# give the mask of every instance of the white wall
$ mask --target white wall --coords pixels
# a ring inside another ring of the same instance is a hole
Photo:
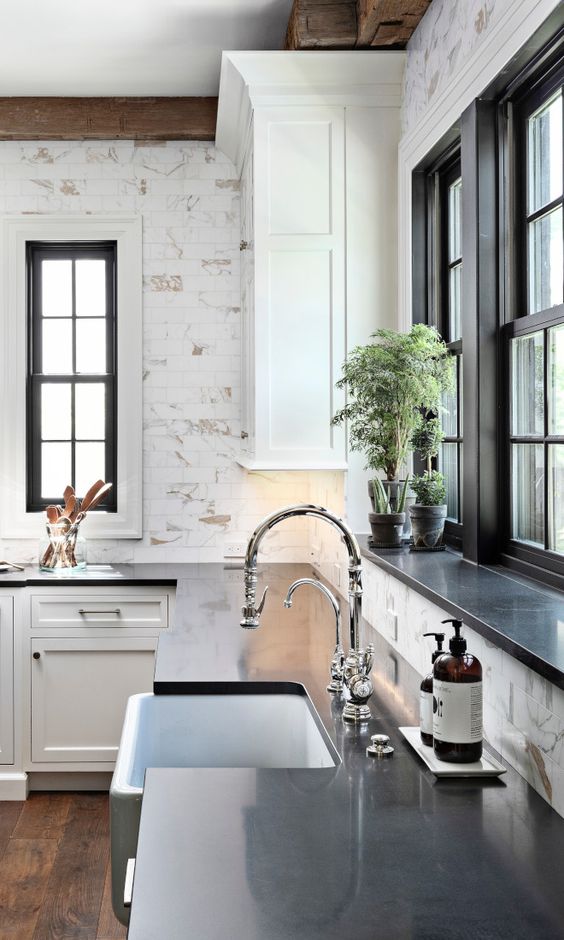
[[[120,210],[140,212],[143,220],[144,338],[144,524],[142,541],[90,542],[90,561],[213,561],[222,560],[225,540],[244,540],[264,514],[287,503],[309,500],[310,475],[304,473],[248,474],[234,462],[240,447],[240,394],[239,185],[233,165],[213,145],[199,142],[150,144],[117,141],[104,143],[62,142],[0,143],[0,213],[114,212]],[[280,560],[306,560],[310,549],[308,521],[298,520],[287,523],[265,541],[264,551]],[[0,543],[0,556],[34,561],[38,542]],[[42,521],[38,518],[37,540],[42,533]],[[88,520],[83,533],[88,537]]]

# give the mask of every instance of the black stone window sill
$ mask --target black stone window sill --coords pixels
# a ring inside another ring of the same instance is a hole
[[[464,560],[460,554],[451,549],[436,553],[412,553],[408,549],[375,551],[368,548],[368,536],[358,536],[363,556],[450,614],[459,618],[481,635],[559,687],[564,689],[564,594],[498,567],[478,567]]]

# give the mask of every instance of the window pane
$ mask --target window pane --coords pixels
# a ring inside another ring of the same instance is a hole
[[[562,194],[562,96],[560,91],[557,96],[543,106],[528,119],[528,212],[531,213],[543,207]]]
[[[564,501],[562,497],[564,490],[564,445],[549,446],[549,548],[555,551],[564,553]]]
[[[78,383],[75,389],[75,431],[77,439],[98,440],[104,439],[105,433],[105,386],[100,383]]]
[[[544,547],[544,462],[543,445],[535,444],[512,444],[512,538]]]
[[[458,432],[457,421],[457,408],[458,388],[456,387],[452,393],[443,393],[442,398],[442,405],[444,410],[441,416],[441,426],[446,437],[456,437]],[[457,387],[458,385],[458,376],[457,378]]]
[[[513,340],[511,344],[511,381],[512,389],[511,434],[527,436],[544,434],[544,370],[543,332],[539,331]]]
[[[441,471],[444,475],[446,479],[447,493],[447,514],[450,519],[458,520],[458,445],[454,443],[443,443],[441,446],[441,455],[440,459]]]
[[[449,235],[449,262],[452,262],[461,257],[461,213],[462,180],[461,177],[448,187],[448,213]]]
[[[76,291],[76,315],[88,317],[102,317],[106,315],[106,262],[102,259],[77,259],[75,263]]]
[[[461,296],[462,262],[449,270],[449,341],[452,342],[461,338]]]
[[[72,261],[63,259],[42,260],[42,316],[47,317],[72,317]]]
[[[460,436],[463,436],[463,355],[458,356],[458,400],[460,416],[459,417],[459,424]]]
[[[71,436],[71,385],[66,383],[57,383],[55,384],[43,384],[41,388],[41,436],[43,440],[70,440]]]
[[[85,319],[76,321],[76,373],[106,373],[106,320]]]
[[[563,249],[562,208],[559,207],[528,225],[529,251],[529,314],[563,303]]]
[[[549,330],[548,335],[549,365],[548,379],[549,383],[548,394],[549,424],[549,434],[564,435],[564,323]]]
[[[88,489],[96,479],[105,479],[105,447],[104,443],[77,443],[75,446],[75,489],[78,496],[82,498]]]
[[[71,447],[70,443],[42,443],[41,448],[42,465],[41,470],[41,498],[46,499],[51,499],[59,501],[62,497],[65,486],[71,482]]]
[[[69,373],[73,372],[72,361],[72,320],[51,319],[42,321],[42,372],[46,374]]]

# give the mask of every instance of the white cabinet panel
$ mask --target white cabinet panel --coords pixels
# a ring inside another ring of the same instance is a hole
[[[269,327],[269,356],[271,364],[271,380],[268,388],[270,420],[270,447],[273,452],[298,448],[308,452],[328,453],[333,447],[331,422],[333,402],[331,352],[333,328],[331,251],[273,251],[270,255],[270,277],[271,293],[268,313]]]
[[[12,764],[14,759],[14,700],[13,677],[14,666],[13,661],[13,600],[12,596],[0,597],[0,764]]]
[[[268,130],[268,207],[269,233],[273,235],[286,234],[331,234],[331,181],[332,163],[331,159],[332,133],[331,121],[294,120],[281,122],[270,122]]]
[[[95,638],[33,639],[31,643],[32,655],[32,762],[113,762],[116,757],[127,699],[131,694],[152,690],[156,637],[119,639]]]
[[[250,149],[243,170],[243,193],[250,189],[250,156],[253,162],[253,204],[244,194],[244,219],[251,208],[253,241],[245,250],[242,302],[243,339],[242,400],[244,467],[270,469],[345,468],[345,436],[342,428],[331,428],[331,418],[343,401],[343,393],[334,388],[345,356],[345,211],[344,108],[317,106],[261,107],[254,112]]]

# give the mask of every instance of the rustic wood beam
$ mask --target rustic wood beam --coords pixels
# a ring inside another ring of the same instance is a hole
[[[0,97],[0,140],[89,140],[122,139],[145,140],[214,140],[218,98],[205,97]]]
[[[431,0],[358,0],[358,39],[357,46],[362,47],[404,47],[407,43],[430,4]]]
[[[357,11],[356,0],[294,0],[289,20],[285,43],[285,48],[289,50],[322,49],[349,49],[355,47],[357,39]]]

